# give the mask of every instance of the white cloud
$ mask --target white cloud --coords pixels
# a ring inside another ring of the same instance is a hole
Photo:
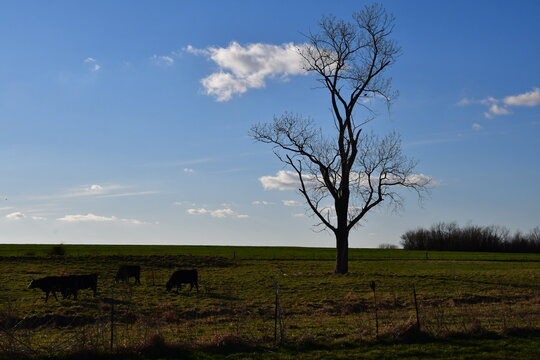
[[[192,206],[196,206],[196,203],[185,201],[178,201],[173,203],[175,204],[173,205],[180,206],[185,206],[187,205]]]
[[[430,176],[423,174],[419,173],[421,174],[413,174],[407,177],[406,179],[406,183],[411,184],[416,184],[422,186],[426,186],[433,187],[437,186],[441,184],[438,180],[434,179]],[[391,179],[388,180],[391,181]]]
[[[225,208],[221,209],[211,210],[203,208],[192,208],[187,210],[186,209],[186,213],[193,215],[209,215],[213,217],[220,218],[232,217],[239,218],[247,218],[250,216],[243,214],[239,214],[233,210],[229,208]]]
[[[477,131],[481,129],[483,127],[479,124],[477,123],[473,123],[475,124],[472,124],[472,129]]]
[[[151,58],[151,59],[156,65],[160,65],[169,66],[174,64],[175,60],[170,56],[165,55],[161,56],[154,54]]]
[[[236,42],[232,42],[226,47],[211,47],[204,49],[197,49],[190,45],[185,50],[193,54],[206,56],[219,66],[219,70],[200,80],[207,95],[216,97],[217,101],[228,101],[236,94],[241,94],[253,88],[261,88],[265,86],[267,78],[279,77],[285,79],[290,75],[298,75],[306,73],[303,66],[304,62],[298,51],[298,46],[292,43],[279,45],[256,43],[243,46]]]
[[[14,213],[7,214],[5,217],[6,219],[11,220],[18,220],[26,218],[26,215],[20,212],[12,212]]]
[[[89,213],[85,215],[80,214],[70,215],[65,215],[64,217],[56,219],[59,221],[68,222],[119,222],[139,225],[145,223],[135,219],[124,219],[113,216],[109,217],[96,215],[91,213]]]
[[[282,200],[283,205],[288,206],[302,206],[303,204],[295,200]]]
[[[46,220],[46,219],[45,217],[37,216],[31,216],[31,219],[34,220]]]
[[[101,69],[101,65],[98,64],[96,59],[91,57],[86,57],[88,58],[84,59],[84,63],[88,64],[89,66],[89,70],[93,72],[96,72],[100,70]]]
[[[195,172],[195,170],[191,168],[184,168],[183,172],[184,171],[186,173],[190,174],[194,174]]]
[[[211,216],[219,218],[222,218],[235,215],[235,213],[232,209],[228,208],[223,208],[225,209],[219,209],[211,211],[210,214]]]
[[[291,215],[294,217],[302,217],[306,215],[303,213],[295,213]]]
[[[104,190],[103,186],[96,184],[91,185],[87,190],[90,191],[100,192]]]
[[[267,201],[260,201],[256,200],[258,201],[254,201],[253,200],[252,205],[274,205],[275,203]]]
[[[532,91],[517,95],[510,96],[504,97],[503,101],[506,105],[519,106],[535,106],[540,105],[540,88],[533,88]]]
[[[203,208],[196,209],[193,208],[189,209],[186,212],[191,215],[202,215],[210,213],[208,212],[210,211]]]
[[[496,103],[499,101],[495,98],[493,97],[489,97],[478,101],[480,104],[487,105]]]
[[[275,189],[280,190],[298,190],[301,186],[298,176],[295,172],[286,170],[281,170],[274,176],[263,176],[259,178],[259,180],[265,190],[271,190]],[[304,176],[304,181],[306,184],[306,186],[313,185],[313,181],[311,176]]]
[[[462,99],[456,104],[459,106],[464,106],[472,104],[480,104],[488,106],[488,110],[484,112],[484,116],[491,119],[495,116],[508,115],[512,113],[509,109],[510,106],[535,106],[540,105],[540,88],[535,87],[533,90],[522,94],[507,96],[501,100],[493,97],[489,97],[484,99],[478,100],[467,98]]]
[[[499,100],[493,97],[488,97],[488,98],[477,100],[479,99],[468,98],[464,98],[459,101],[456,105],[459,106],[464,106],[474,104],[490,105],[491,104],[497,103]]]
[[[506,107],[497,105],[498,104],[493,104],[489,107],[489,111],[491,114],[498,115],[507,115],[511,113]]]
[[[298,190],[301,186],[300,182],[296,173],[291,171],[281,170],[274,176],[265,176],[258,178],[265,190]],[[435,180],[431,177],[423,174],[411,174],[406,180],[407,183],[412,184],[416,184],[424,186],[434,186],[439,185],[439,182]],[[351,182],[358,182],[363,186],[368,186],[368,180],[364,175],[356,173],[352,173],[350,178]],[[314,176],[310,175],[303,175],[304,181],[307,188],[314,186],[315,183]],[[393,178],[388,178],[386,182],[392,182]]]

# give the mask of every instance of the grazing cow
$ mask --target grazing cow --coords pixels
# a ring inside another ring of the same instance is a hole
[[[167,283],[166,286],[167,291],[171,291],[176,285],[176,291],[181,290],[181,284],[190,284],[190,292],[194,286],[194,284],[198,292],[198,273],[196,269],[190,270],[179,270],[174,272]]]
[[[31,289],[38,288],[45,292],[46,297],[44,298],[46,303],[51,292],[57,301],[58,299],[56,295],[56,291],[62,292],[63,289],[62,284],[63,283],[62,278],[64,277],[56,276],[50,276],[38,279],[32,279],[27,288]]]
[[[81,275],[71,275],[62,277],[64,281],[61,292],[64,299],[69,298],[72,294],[75,300],[77,300],[78,290],[90,289],[93,290],[93,296],[96,297],[97,287],[97,279],[98,275],[94,273],[95,274]]]
[[[118,270],[115,278],[116,282],[122,281],[123,282],[129,283],[129,279],[130,277],[134,277],[135,279],[135,283],[140,285],[140,277],[141,267],[138,265],[121,265]]]

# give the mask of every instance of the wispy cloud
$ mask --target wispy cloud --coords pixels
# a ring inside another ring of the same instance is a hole
[[[485,112],[484,115],[487,118],[492,118],[494,114],[495,115],[507,115],[511,114],[511,112],[507,107],[503,106],[499,106],[499,105],[495,103],[491,105],[490,106],[488,112]]]
[[[279,77],[286,80],[289,75],[296,75],[305,74],[304,62],[298,51],[298,45],[291,43],[279,45],[256,43],[243,46],[236,42],[232,42],[226,47],[210,47],[203,49],[198,49],[188,44],[185,50],[192,54],[205,56],[218,65],[219,70],[202,79],[201,82],[207,95],[213,96],[220,102],[229,100],[235,95],[244,93],[250,89],[261,88],[265,86],[267,78]]]
[[[292,207],[298,206],[302,206],[303,204],[295,200],[282,200],[283,205],[286,206],[294,206]]]
[[[173,57],[172,56],[164,55],[158,55],[154,54],[150,59],[154,64],[162,66],[169,66],[173,65],[175,61]]]
[[[256,200],[258,201],[254,201],[253,200],[252,205],[264,205],[262,206],[270,205],[274,205],[275,203],[267,201],[262,201]]]
[[[476,131],[480,130],[481,128],[482,130],[482,126],[480,124],[476,123],[472,124],[472,129]]]
[[[488,97],[480,100],[469,98],[463,98],[456,104],[459,106],[465,106],[473,104],[480,104],[488,107],[484,114],[485,118],[492,118],[495,116],[500,116],[512,114],[510,107],[528,106],[531,107],[540,105],[540,88],[534,87],[532,91],[527,92],[520,94],[507,96],[502,99],[498,99],[493,97]]]
[[[95,72],[99,71],[101,69],[101,65],[98,64],[96,59],[91,57],[86,57],[88,58],[84,59],[84,63],[88,64],[89,68],[90,71]]]
[[[196,206],[196,203],[187,201],[176,201],[175,203],[174,201],[174,205],[179,206]]]
[[[137,225],[144,224],[145,222],[134,219],[125,219],[114,216],[109,217],[105,216],[101,216],[89,213],[85,215],[82,214],[66,215],[63,217],[57,219],[58,221],[71,223],[82,222],[114,222],[127,223]]]
[[[216,218],[224,218],[228,217],[241,218],[248,218],[249,216],[245,214],[240,214],[229,208],[226,208],[211,210],[204,208],[192,208],[187,210],[186,209],[186,213],[193,215],[209,215]]]
[[[183,167],[191,165],[206,163],[214,161],[214,159],[212,158],[196,158],[198,159],[194,159],[175,161],[167,161],[161,162],[147,163],[140,166],[149,167]]]
[[[184,170],[183,171],[188,174],[194,174],[195,172],[195,170],[191,168],[184,168]]]
[[[427,145],[442,144],[450,142],[458,141],[458,137],[445,137],[441,138],[431,138],[422,140],[418,140],[404,143],[404,146],[420,146]]]
[[[141,191],[137,192],[129,192],[119,193],[109,194],[97,196],[99,198],[112,198],[123,197],[140,196],[157,194],[160,192],[158,191]]]
[[[11,213],[6,215],[5,218],[9,220],[18,220],[26,218],[26,216],[24,213],[20,212],[13,212]]]
[[[82,186],[67,190],[63,193],[43,196],[32,197],[28,200],[55,200],[86,197],[109,198],[119,197],[138,196],[155,194],[159,191],[144,191],[132,192],[121,191],[121,190],[130,188],[130,186],[120,185],[108,185],[93,184]]]

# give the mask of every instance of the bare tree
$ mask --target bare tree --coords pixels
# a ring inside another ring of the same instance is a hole
[[[323,17],[320,23],[320,32],[306,35],[308,42],[297,50],[305,61],[305,69],[316,74],[318,80],[329,93],[335,131],[328,135],[310,119],[288,113],[274,118],[273,122],[253,126],[250,133],[255,140],[274,145],[274,153],[295,171],[299,180],[299,190],[316,218],[320,221],[318,225],[330,230],[335,234],[337,251],[335,273],[348,273],[348,245],[349,233],[369,211],[386,199],[389,204],[400,207],[402,199],[397,190],[404,187],[415,190],[420,196],[426,189],[430,179],[413,173],[416,163],[402,155],[400,138],[395,132],[381,138],[362,130],[364,125],[374,118],[374,113],[365,99],[380,98],[389,102],[393,96],[390,79],[384,76],[385,70],[394,63],[401,49],[389,38],[393,29],[393,19],[381,5],[375,4],[353,14],[353,22],[347,22],[331,17]],[[361,109],[365,113],[364,120],[358,121],[354,118]]]

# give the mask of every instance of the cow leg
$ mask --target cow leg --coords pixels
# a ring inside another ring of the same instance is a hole
[[[44,292],[46,293],[45,302],[49,301],[48,300],[49,295],[49,291]]]
[[[52,291],[52,293],[56,300],[58,301],[57,294],[56,296],[56,291]]]
[[[198,283],[199,282],[195,282],[195,284],[197,292],[199,292]]]

